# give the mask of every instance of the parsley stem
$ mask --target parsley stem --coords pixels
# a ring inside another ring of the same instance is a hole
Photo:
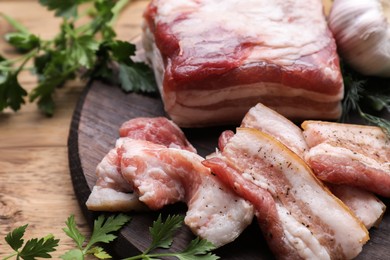
[[[178,255],[178,253],[162,253],[150,254],[145,253],[131,257],[122,259],[123,260],[130,260],[147,259],[154,259],[164,257],[177,257]]]
[[[3,258],[2,260],[6,260],[18,255],[18,252],[16,252],[8,256]]]
[[[115,23],[118,18],[119,15],[122,10],[130,1],[131,0],[119,0],[112,9],[113,15],[112,19],[108,22],[109,26],[111,26]]]

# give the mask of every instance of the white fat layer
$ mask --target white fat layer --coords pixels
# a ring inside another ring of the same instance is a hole
[[[230,154],[229,159],[233,160],[237,158],[236,153],[241,152],[250,156],[260,156],[259,160],[264,161],[280,169],[280,173],[288,180],[290,187],[289,195],[302,202],[311,211],[312,215],[320,219],[331,231],[337,245],[341,247],[346,257],[355,257],[362,249],[362,245],[367,238],[367,232],[358,220],[343,206],[339,200],[328,192],[320,183],[304,162],[287,149],[281,144],[271,138],[261,137],[254,132],[243,129],[238,129],[237,133],[229,141],[224,150],[224,154]],[[254,163],[253,159],[246,164],[247,169],[240,169],[244,172],[251,173],[255,184],[262,179],[262,172],[265,168],[260,164]],[[267,185],[280,192],[286,192],[277,187],[278,183],[272,183],[273,180],[269,180]],[[243,162],[236,162],[236,164],[244,165]],[[279,194],[271,194],[276,198]],[[300,212],[294,212],[299,216]],[[290,210],[298,210],[296,209],[287,209]]]
[[[258,103],[251,104],[247,106],[241,106],[241,100],[228,105],[210,108],[208,107],[188,107],[178,103],[172,105],[168,112],[173,121],[181,126],[196,126],[209,125],[216,121],[223,123],[240,123],[242,119],[250,107],[255,105]],[[270,108],[287,117],[288,118],[316,118],[331,119],[338,118],[341,112],[341,106],[338,104],[332,109],[326,111],[322,110],[317,110],[314,108],[310,109],[293,107],[279,103],[278,106],[269,106]],[[168,99],[175,98],[175,94],[171,94]]]
[[[252,222],[253,214],[253,208],[251,204],[236,195],[232,190],[228,189],[215,177],[211,175],[210,170],[201,164],[204,159],[196,153],[174,148],[168,148],[153,144],[149,147],[148,142],[125,138],[119,141],[125,151],[122,157],[128,159],[141,160],[143,164],[142,171],[131,165],[122,167],[122,172],[127,180],[134,183],[140,195],[139,200],[146,203],[158,201],[164,204],[180,201],[187,203],[188,207],[185,222],[195,234],[211,242],[217,246],[221,246],[232,241],[239,236],[246,227]],[[150,151],[154,149],[161,157]]]
[[[345,158],[349,161],[355,161],[360,163],[368,167],[383,171],[390,175],[390,163],[388,162],[381,163],[374,159],[369,157],[364,154],[359,153],[355,151],[351,151],[350,149],[341,147],[340,146],[336,146],[330,143],[322,143],[310,149],[310,150],[306,155],[306,159],[309,160],[313,157],[318,156],[326,155],[327,156],[332,156],[340,158]]]
[[[257,0],[247,0],[244,5],[242,1],[232,0],[183,1],[171,0],[158,0],[159,12],[156,18],[157,22],[170,23],[170,28],[179,40],[181,46],[184,51],[187,46],[192,47],[201,44],[205,52],[212,54],[218,52],[225,47],[227,43],[232,41],[232,35],[237,39],[255,44],[253,51],[247,59],[247,63],[260,60],[273,60],[276,64],[289,65],[296,63],[300,57],[316,53],[329,43],[330,39],[324,36],[327,25],[323,15],[323,9],[321,1],[315,0],[306,1],[280,0],[275,1]],[[218,34],[218,41],[215,41],[215,33],[216,28],[227,33]],[[186,19],[178,19],[183,13],[187,14]]]
[[[390,141],[379,127],[345,124],[333,123],[329,122],[313,121],[307,121],[303,124],[304,130],[304,135],[309,146],[312,147],[322,142],[331,140],[336,142],[343,141],[348,142],[352,144],[356,144],[369,145],[372,150],[376,151],[384,156],[390,156]]]
[[[299,255],[304,259],[311,259],[326,260],[331,258],[327,250],[323,247],[315,236],[313,236],[309,228],[305,226],[291,215],[287,209],[282,205],[276,202],[276,207],[280,221],[283,222],[285,239],[290,246],[296,249]]]
[[[204,179],[197,193],[191,200],[188,205],[189,209],[186,214],[185,223],[199,236],[208,240],[218,247],[228,243],[234,241],[251,222],[254,214],[252,205],[243,199],[232,193],[230,189],[224,187],[216,177],[211,175]]]
[[[281,97],[285,98],[304,97],[309,100],[315,101],[320,103],[337,102],[342,99],[343,93],[341,92],[336,95],[332,95],[328,94],[311,91],[299,88],[294,88],[280,83],[264,82],[258,82],[251,84],[242,84],[228,87],[221,89],[214,89],[201,90],[203,89],[196,90],[194,89],[177,91],[177,98],[178,102],[186,101],[186,105],[191,106],[205,106],[220,102],[227,100],[232,100],[249,98],[254,96],[258,96]]]
[[[299,156],[299,157],[304,158],[304,154],[308,149],[308,147],[302,133],[302,131],[299,127],[283,116],[279,114],[273,110],[259,103],[254,107],[250,109],[244,118],[241,125],[243,127],[248,127],[257,129],[267,133],[275,137],[276,138]]]
[[[346,185],[331,185],[330,188],[333,194],[334,194],[344,202],[356,215],[363,223],[366,227],[368,229],[378,224],[386,209],[386,205],[381,201],[372,193],[359,188],[354,187]]]
[[[137,195],[133,193],[126,193],[122,192],[109,188],[103,188],[98,186],[94,186],[90,195],[86,203],[87,209],[98,211],[120,211],[145,210],[145,205],[140,202]]]

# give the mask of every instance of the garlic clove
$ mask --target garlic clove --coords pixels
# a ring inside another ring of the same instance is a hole
[[[331,8],[328,20],[329,26],[336,40],[338,51],[342,58],[356,70],[365,75],[369,75],[386,77],[390,77],[390,7],[390,0],[335,0]]]

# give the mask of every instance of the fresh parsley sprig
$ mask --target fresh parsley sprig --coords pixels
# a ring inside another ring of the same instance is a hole
[[[345,96],[343,100],[343,114],[341,118],[341,122],[347,122],[351,112],[354,112],[368,123],[374,125],[381,127],[385,134],[390,138],[390,121],[384,118],[374,115],[370,112],[365,111],[371,111],[375,113],[381,112],[383,110],[387,110],[390,114],[390,83],[384,81],[377,78],[370,78],[362,76],[344,64],[342,65],[345,88]]]
[[[51,258],[51,255],[49,253],[53,252],[58,245],[59,239],[55,239],[51,234],[39,239],[35,238],[28,240],[25,244],[23,237],[25,232],[28,225],[24,225],[19,227],[8,233],[5,239],[6,241],[11,247],[15,252],[3,258],[3,260],[11,259],[12,258],[28,260],[32,260],[37,257],[46,258]]]
[[[146,260],[153,259],[159,259],[163,257],[175,257],[181,260],[190,260],[194,259],[211,260],[215,260],[220,258],[214,254],[209,252],[216,248],[212,243],[206,240],[200,239],[198,237],[191,241],[187,248],[180,252],[156,253],[152,253],[152,251],[158,248],[169,249],[173,243],[173,239],[174,235],[178,228],[182,226],[184,217],[179,215],[170,216],[170,214],[166,219],[164,223],[160,214],[156,221],[154,221],[152,226],[149,230],[152,237],[152,241],[151,244],[142,254],[124,259],[125,260],[133,260],[142,259]]]
[[[145,92],[150,93],[157,92],[152,71],[144,63],[132,61],[131,57],[135,55],[135,46],[129,42],[117,40],[113,25],[120,12],[130,0],[107,1],[103,0],[77,0],[73,1],[51,0],[40,0],[40,4],[55,12],[56,16],[62,19],[59,33],[52,39],[46,40],[30,32],[21,24],[6,14],[0,14],[4,18],[11,24],[15,31],[5,35],[5,39],[20,52],[25,54],[15,59],[7,59],[0,54],[0,112],[9,107],[15,111],[19,110],[24,103],[27,96],[30,102],[37,102],[39,108],[47,115],[52,115],[55,109],[54,94],[56,89],[63,86],[68,81],[76,78],[92,80],[98,79],[121,85],[125,91]],[[31,70],[38,78],[38,85],[29,93],[23,88],[18,80],[19,73],[24,70]],[[85,14],[80,14],[81,5],[87,3],[92,6]],[[80,25],[80,19],[87,14],[92,14],[92,18],[86,23]],[[25,66],[33,60],[32,68]]]
[[[109,243],[113,241],[117,236],[111,233],[119,230],[123,225],[130,221],[131,217],[123,214],[120,214],[116,216],[111,216],[107,218],[103,215],[99,216],[97,220],[95,220],[92,234],[90,239],[88,243],[84,246],[86,238],[80,232],[77,228],[73,215],[69,217],[66,223],[67,228],[62,229],[76,244],[77,248],[70,250],[60,257],[63,259],[66,260],[85,259],[83,258],[88,255],[93,255],[99,259],[108,259],[112,257],[101,247],[96,245],[99,243]]]
[[[182,260],[190,260],[194,259],[211,260],[219,259],[220,258],[210,252],[216,247],[206,240],[196,238],[190,242],[186,249],[180,252],[156,253],[151,252],[159,248],[169,249],[172,245],[175,232],[183,225],[183,217],[179,215],[168,216],[163,223],[161,215],[159,215],[157,219],[149,229],[152,239],[151,245],[142,254],[124,259],[125,260],[146,259],[150,260],[165,257],[175,257]],[[92,255],[99,259],[108,259],[112,258],[103,248],[99,246],[99,243],[111,243],[117,236],[112,234],[122,228],[125,224],[131,220],[131,217],[124,214],[107,216],[101,215],[95,220],[92,235],[87,243],[86,238],[78,229],[73,215],[70,216],[65,223],[67,227],[62,230],[76,243],[76,248],[69,250],[62,255],[60,259],[69,260],[83,260],[87,255]],[[45,258],[52,258],[49,253],[53,252],[58,245],[60,239],[55,239],[52,234],[40,239],[35,238],[27,241],[23,247],[24,240],[23,238],[27,225],[25,225],[12,230],[5,238],[6,241],[15,252],[3,258],[2,260],[15,259],[33,260],[38,257]]]

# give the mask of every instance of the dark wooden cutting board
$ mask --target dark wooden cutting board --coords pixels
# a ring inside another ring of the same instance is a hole
[[[114,146],[116,140],[119,136],[118,129],[123,122],[132,118],[143,116],[147,117],[164,116],[163,106],[159,97],[148,96],[131,93],[124,93],[119,87],[106,85],[100,82],[92,82],[85,90],[77,106],[72,119],[68,142],[69,164],[75,193],[88,223],[92,226],[94,219],[103,212],[91,212],[86,208],[85,203],[96,180],[95,169],[97,165],[108,151]],[[184,214],[186,209],[185,205],[179,204],[168,207],[158,212],[126,213],[132,216],[132,220],[119,232],[119,237],[110,246],[109,251],[115,255],[115,259],[127,257],[134,255],[147,248],[151,240],[148,229],[160,213],[163,217],[169,214]],[[271,254],[256,224],[252,223],[236,241],[215,251],[223,259],[273,259]],[[379,228],[370,229],[370,239],[357,259],[390,259],[390,214],[387,211]],[[206,155],[214,151],[217,144],[217,139],[220,133],[228,128],[234,128],[234,126],[219,127],[195,129],[183,129],[187,137],[202,156]],[[172,250],[183,249],[194,236],[188,228],[184,227],[177,232]],[[389,200],[385,200],[385,204],[389,206]]]

